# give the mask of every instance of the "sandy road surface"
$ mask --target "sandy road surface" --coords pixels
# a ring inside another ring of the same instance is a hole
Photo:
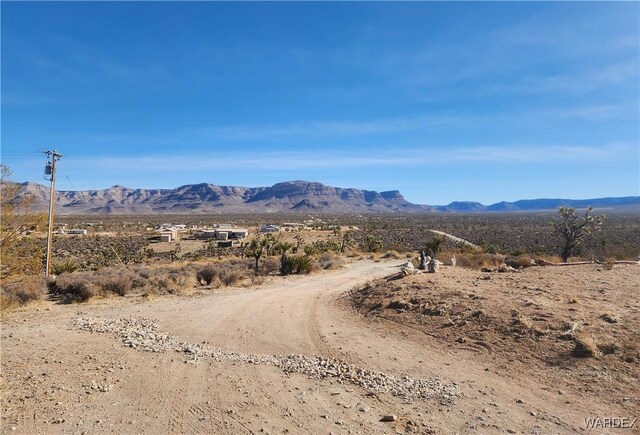
[[[479,433],[478,421],[489,422],[490,433],[573,433],[582,429],[584,416],[606,416],[609,410],[606,403],[571,403],[571,398],[532,379],[507,379],[492,372],[490,367],[475,365],[472,353],[442,352],[430,345],[429,337],[393,323],[368,323],[338,301],[352,287],[397,271],[397,263],[358,262],[340,270],[311,276],[277,279],[257,289],[223,290],[207,296],[160,298],[152,301],[112,300],[80,305],[42,304],[38,311],[22,310],[2,319],[2,433],[397,433]],[[204,360],[191,364],[181,352],[152,353],[126,347],[115,336],[77,330],[70,326],[72,319],[86,316],[97,318],[145,317],[158,319],[160,329],[191,343],[206,341],[225,350],[249,353],[321,355],[338,358],[359,367],[418,378],[438,377],[458,384],[464,396],[449,405],[434,399],[408,402],[388,394],[368,395],[363,388],[330,380],[317,381],[299,373],[287,375],[274,366]],[[396,414],[399,420],[388,424],[378,420],[385,414]]]

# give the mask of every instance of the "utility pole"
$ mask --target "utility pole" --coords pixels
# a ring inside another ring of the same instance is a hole
[[[55,189],[56,162],[63,156],[54,150],[52,151],[45,151],[45,153],[49,159],[49,160],[45,168],[45,176],[49,175],[51,183],[49,212],[47,245],[45,277],[49,277],[50,268],[51,262],[53,229],[54,217]]]

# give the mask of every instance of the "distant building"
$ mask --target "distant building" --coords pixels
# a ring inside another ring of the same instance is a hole
[[[250,232],[246,229],[230,229],[226,230],[224,231],[228,233],[228,239],[235,240],[240,240],[246,238]]]
[[[215,239],[217,230],[213,229],[203,229],[205,230],[200,230],[195,232],[194,235],[195,238],[201,240],[206,240]]]
[[[280,227],[275,225],[264,225],[260,227],[259,231],[262,233],[273,233],[278,232],[280,231]]]
[[[59,234],[80,235],[87,235],[87,230],[85,229],[60,229],[59,232]]]
[[[218,228],[211,230],[201,230],[194,233],[194,238],[201,240],[240,240],[246,238],[250,232],[246,229],[230,228]]]

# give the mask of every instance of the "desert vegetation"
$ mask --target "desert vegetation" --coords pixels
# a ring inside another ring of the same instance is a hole
[[[27,280],[42,273],[45,242],[43,237],[42,216],[28,212],[28,198],[16,205],[10,201],[11,190],[3,189],[3,200],[11,205],[3,209],[3,306],[16,306],[46,297],[47,289],[61,301],[76,302],[92,298],[140,294],[183,294],[190,288],[214,288],[262,283],[269,276],[303,274],[342,267],[346,262],[360,258],[387,259],[411,259],[418,267],[420,251],[448,265],[454,256],[458,266],[481,270],[498,268],[502,263],[519,270],[534,265],[536,261],[597,260],[604,263],[619,260],[635,260],[640,253],[640,217],[632,214],[610,214],[604,221],[590,210],[583,216],[569,209],[558,213],[473,215],[413,214],[394,215],[324,216],[308,230],[253,236],[231,247],[218,247],[214,241],[185,240],[160,246],[153,241],[153,228],[161,222],[179,222],[189,225],[209,225],[219,220],[220,216],[99,216],[60,216],[55,224],[87,228],[89,234],[82,236],[55,235],[52,272],[62,280],[59,284],[43,283],[33,278],[18,297],[13,281]],[[266,217],[259,215],[225,216],[225,220],[256,230]],[[458,236],[478,246],[474,247],[434,233],[434,229]],[[270,221],[294,221],[301,216],[268,216]],[[114,269],[124,277],[122,282],[109,281],[107,277]],[[131,287],[123,283],[131,279]]]

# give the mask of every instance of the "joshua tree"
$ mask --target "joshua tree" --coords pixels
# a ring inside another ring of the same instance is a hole
[[[579,217],[574,208],[562,207],[558,210],[562,220],[558,222],[554,223],[555,231],[559,233],[562,238],[562,246],[561,255],[563,262],[566,262],[571,255],[581,243],[584,236],[600,230],[605,218],[604,214],[597,217],[591,215],[593,208],[590,206],[585,213],[584,218]]]
[[[350,231],[346,231],[342,236],[342,239],[340,245],[340,252],[343,253],[345,252],[352,247],[354,241],[353,232],[354,231],[348,230]]]
[[[280,253],[281,256],[280,261],[280,269],[281,273],[283,273],[285,269],[285,265],[287,257],[286,256],[287,251],[288,251],[294,247],[293,243],[281,241],[275,245],[275,250]]]
[[[255,258],[255,271],[258,272],[259,270],[259,265],[260,259],[265,252],[264,239],[259,239],[257,238],[252,240],[245,246],[244,251],[246,255]]]
[[[382,240],[378,237],[373,235],[367,235],[364,240],[362,246],[365,252],[381,252],[384,248],[384,244]]]

